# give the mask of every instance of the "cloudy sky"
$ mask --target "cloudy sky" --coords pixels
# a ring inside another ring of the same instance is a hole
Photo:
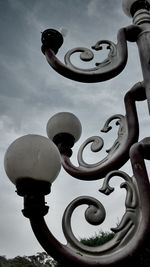
[[[0,0],[0,19],[1,31],[0,54],[0,137],[0,229],[0,254],[9,257],[20,255],[29,255],[43,250],[32,233],[28,220],[21,213],[23,199],[16,195],[14,186],[6,176],[3,165],[3,160],[5,152],[10,143],[20,136],[27,134],[38,134],[46,136],[46,124],[49,118],[56,113],[62,111],[73,112],[81,121],[83,128],[82,136],[75,148],[73,160],[76,164],[76,151],[85,138],[100,134],[100,130],[107,119],[112,115],[119,113],[125,114],[123,96],[136,82],[142,80],[142,78],[137,49],[135,44],[129,44],[129,60],[126,68],[118,77],[106,82],[95,84],[84,84],[66,79],[53,71],[49,66],[40,50],[41,42],[41,32],[47,28],[66,29],[67,33],[64,44],[58,55],[62,60],[66,52],[73,47],[84,46],[89,48],[99,40],[106,39],[116,42],[117,30],[132,23],[130,19],[123,13],[121,0],[23,0]],[[112,197],[101,196],[98,190],[103,182],[82,182],[70,177],[62,170],[52,189],[52,193],[46,198],[51,210],[45,219],[52,231],[60,241],[65,242],[61,228],[61,219],[64,209],[71,200],[80,195],[88,195],[98,197],[106,207],[107,215],[106,222],[97,228],[90,226],[85,222],[82,208],[73,215],[73,228],[77,237],[90,236],[102,229],[107,230],[114,227],[124,212],[124,200],[125,194],[124,189],[119,189],[119,185],[114,178],[116,190]],[[147,135],[148,131],[147,123],[148,119],[147,103],[138,103],[139,117],[141,124],[140,138]],[[106,141],[105,149],[109,148],[115,139],[115,131],[107,137],[101,134]],[[133,175],[129,163],[123,169]],[[92,156],[96,163],[104,154]],[[85,157],[89,160],[91,152],[87,151]],[[102,53],[101,61],[105,55]]]

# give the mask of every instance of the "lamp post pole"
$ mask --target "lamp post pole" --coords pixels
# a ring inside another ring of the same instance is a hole
[[[149,111],[150,109],[150,63],[150,24],[149,7],[149,3],[146,1],[141,1],[141,9],[138,9],[138,2],[135,2],[132,8],[133,19],[133,23],[136,25],[138,25],[141,31],[140,34],[137,35],[136,41],[138,46],[141,63],[142,70],[144,81],[146,91],[146,95],[148,103]],[[144,6],[148,7],[145,10]]]
[[[139,127],[138,116],[136,108],[136,102],[147,100],[149,109],[150,109],[150,0],[123,0],[123,10],[129,17],[133,17],[133,24],[118,31],[117,40],[117,44],[107,40],[98,41],[92,48],[92,50],[81,47],[69,50],[64,59],[64,64],[55,56],[63,43],[63,37],[60,32],[53,29],[48,29],[42,33],[42,51],[51,67],[60,74],[70,79],[81,82],[93,83],[108,80],[118,75],[126,66],[128,54],[127,42],[136,42],[138,47],[143,75],[143,81],[135,84],[126,94],[124,98],[125,110],[125,115],[118,114],[110,117],[104,125],[102,132],[106,133],[111,130],[110,122],[116,120],[119,126],[118,131],[118,135],[107,155],[104,159],[95,164],[89,164],[84,160],[83,153],[87,145],[91,143],[91,150],[94,152],[100,151],[103,146],[103,141],[101,137],[95,136],[88,138],[80,147],[78,153],[78,166],[74,166],[71,160],[72,148],[79,139],[81,134],[81,124],[77,117],[71,113],[65,112],[59,113],[50,118],[47,125],[47,134],[49,138],[37,135],[30,135],[24,136],[18,139],[11,144],[6,153],[4,163],[6,172],[11,181],[17,186],[17,194],[24,197],[24,206],[23,213],[25,217],[29,218],[33,231],[39,242],[42,246],[52,257],[68,266],[94,267],[111,266],[116,266],[124,262],[129,261],[141,246],[149,233],[150,217],[150,190],[149,179],[145,163],[145,159],[150,160],[150,136],[139,141]],[[72,215],[75,209],[83,204],[88,206],[85,212],[85,218],[87,222],[93,225],[99,225],[105,220],[106,214],[103,204],[98,200],[92,197],[86,196],[82,196],[75,199],[67,206],[62,219],[62,225],[67,244],[68,245],[64,245],[55,238],[46,225],[44,218],[48,211],[44,197],[50,193],[51,185],[60,171],[61,165],[71,176],[84,181],[91,181],[103,179],[103,184],[99,191],[100,193],[110,196],[115,189],[108,184],[113,176],[121,177],[124,181],[119,187],[126,189],[125,212],[119,224],[116,228],[112,228],[114,235],[113,239],[106,244],[92,248],[82,244],[75,236],[72,229],[71,224]],[[86,61],[91,61],[94,57],[93,50],[99,51],[103,48],[103,44],[107,44],[109,51],[107,59],[102,62],[96,63],[94,67],[89,69],[84,69],[78,68],[71,63],[71,56],[75,53],[80,53],[81,60]],[[130,159],[133,171],[133,177],[119,170]]]

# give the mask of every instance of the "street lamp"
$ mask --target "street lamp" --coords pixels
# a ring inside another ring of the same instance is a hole
[[[4,163],[6,172],[11,181],[16,185],[18,195],[24,196],[24,207],[23,212],[24,216],[30,219],[31,226],[35,235],[42,246],[52,257],[68,266],[81,266],[92,267],[116,265],[131,259],[131,256],[140,248],[149,232],[150,220],[150,189],[149,180],[144,160],[150,160],[150,136],[138,142],[139,134],[139,129],[138,116],[136,108],[136,101],[143,101],[147,99],[149,110],[150,108],[150,0],[123,0],[123,9],[126,15],[133,18],[133,24],[118,31],[117,44],[107,40],[98,41],[91,50],[81,47],[70,50],[65,56],[65,62],[63,63],[55,56],[63,43],[63,37],[60,32],[52,29],[48,29],[42,33],[42,51],[51,67],[63,76],[76,81],[91,83],[104,81],[112,78],[116,76],[123,70],[126,65],[128,52],[127,51],[127,41],[132,42],[136,42],[138,47],[143,75],[143,82],[136,83],[126,94],[124,100],[126,113],[125,116],[118,114],[109,118],[103,127],[102,131],[107,133],[111,129],[110,122],[114,119],[119,127],[118,136],[116,140],[105,158],[98,163],[94,164],[89,164],[84,161],[83,156],[83,151],[88,144],[91,144],[91,150],[94,152],[100,151],[103,146],[103,139],[97,136],[88,138],[81,146],[78,152],[78,160],[79,166],[74,166],[70,159],[72,154],[72,148],[79,139],[81,134],[81,123],[75,115],[67,112],[58,113],[49,120],[47,126],[47,134],[49,138],[37,135],[27,135],[20,138],[11,144],[6,153]],[[72,215],[75,209],[84,204],[88,205],[85,213],[85,217],[88,222],[93,225],[100,225],[105,219],[106,214],[105,209],[101,202],[94,198],[86,196],[78,197],[69,204],[64,213],[62,221],[63,231],[68,245],[64,245],[55,238],[48,228],[44,220],[44,216],[48,211],[45,201],[44,196],[50,193],[50,189],[51,185],[60,171],[61,165],[72,176],[80,180],[91,181],[99,179],[103,179],[103,184],[99,191],[104,194],[109,195],[113,192],[114,188],[109,183],[112,177],[116,176],[121,177],[124,181],[120,187],[126,189],[125,212],[118,226],[112,229],[114,236],[112,240],[102,246],[92,247],[81,244],[72,231],[71,222]],[[81,60],[86,61],[92,60],[94,56],[92,50],[101,50],[103,45],[107,45],[108,52],[108,58],[102,62],[96,63],[94,68],[86,69],[77,68],[71,61],[71,56],[75,53],[79,51]],[[131,162],[133,171],[133,177],[119,170],[128,160],[129,158]]]

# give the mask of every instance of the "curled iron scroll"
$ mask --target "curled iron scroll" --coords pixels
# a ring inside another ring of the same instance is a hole
[[[128,56],[127,49],[126,30],[127,29],[123,28],[119,30],[117,40],[118,40],[117,44],[107,40],[98,41],[92,48],[92,49],[97,51],[102,49],[104,44],[106,44],[109,51],[107,59],[102,62],[96,62],[94,68],[86,69],[82,69],[75,66],[71,63],[71,55],[75,53],[81,52],[80,59],[84,61],[88,61],[93,60],[94,56],[93,52],[89,49],[81,47],[72,49],[66,53],[65,60],[65,64],[60,61],[56,56],[52,49],[46,49],[45,54],[47,60],[51,67],[55,70],[60,74],[70,79],[82,82],[92,83],[97,82],[108,80],[116,76],[123,70],[126,65],[127,59],[127,54]]]
[[[72,69],[76,69],[82,71],[88,72],[92,71],[93,72],[104,67],[106,67],[106,65],[111,64],[113,60],[116,60],[117,54],[117,47],[113,42],[106,40],[100,40],[102,41],[98,41],[93,47],[92,45],[92,50],[99,51],[103,49],[103,45],[107,45],[107,47],[106,47],[109,51],[108,56],[104,61],[95,63],[95,68],[87,69],[82,70],[84,69],[79,68],[72,64],[71,60],[71,56],[76,53],[80,52],[80,58],[81,60],[86,62],[90,61],[94,59],[94,55],[92,51],[89,49],[80,47],[69,50],[65,56],[65,62],[68,67]]]
[[[126,118],[126,117],[119,114],[118,114],[109,118],[106,122],[102,130],[100,131],[106,133],[111,130],[112,126],[111,128],[110,124],[113,120],[117,120],[116,125],[119,125],[118,136],[113,145],[111,148],[106,150],[107,154],[108,153],[106,157],[102,160],[99,162],[95,164],[90,164],[85,162],[83,158],[83,152],[86,146],[90,143],[91,143],[91,151],[94,152],[98,152],[103,148],[104,142],[102,138],[98,136],[94,136],[87,139],[81,146],[78,152],[78,159],[79,165],[85,167],[90,168],[99,166],[103,164],[109,160],[109,159],[122,144],[122,142],[124,142],[125,137],[128,133]]]
[[[63,220],[63,228],[64,234],[68,243],[68,245],[74,247],[80,251],[87,253],[91,253],[94,255],[99,255],[106,252],[115,250],[121,246],[123,241],[125,244],[127,238],[129,234],[131,238],[131,233],[134,235],[138,223],[139,217],[138,219],[139,213],[139,201],[138,197],[137,188],[133,178],[121,171],[113,171],[106,176],[102,187],[99,191],[107,195],[111,194],[114,190],[114,188],[110,187],[109,182],[111,178],[115,176],[123,178],[124,182],[120,186],[121,188],[125,188],[127,192],[125,202],[126,210],[119,225],[115,228],[112,228],[112,230],[115,234],[114,238],[106,244],[98,246],[92,248],[88,246],[83,245],[74,235],[72,231],[71,224],[71,218],[74,210],[79,206],[83,204],[87,204],[89,206],[85,213],[85,217],[87,221],[91,224],[100,225],[104,220],[106,215],[105,210],[102,204],[95,199],[88,197],[81,197],[74,200],[69,204],[64,213]],[[89,213],[87,219],[87,210],[92,210]],[[93,218],[95,219],[94,222],[93,224]]]
[[[120,115],[116,115],[109,118],[103,127],[102,131],[107,133],[111,129],[110,122],[115,119],[117,119],[117,124],[119,125],[118,136],[111,148],[107,151],[107,155],[104,159],[97,163],[93,164],[89,164],[84,161],[83,156],[83,152],[86,146],[90,143],[92,143],[91,149],[95,152],[101,150],[103,146],[103,142],[102,138],[97,136],[88,138],[81,146],[78,153],[78,158],[79,166],[77,167],[72,164],[70,158],[63,154],[62,155],[62,163],[65,170],[74,177],[83,180],[91,180],[103,178],[105,176],[111,171],[118,169],[125,164],[125,163],[129,158],[129,151],[131,147],[134,143],[138,141],[139,129],[138,119],[137,114],[135,102],[145,100],[146,98],[145,92],[145,88],[143,83],[139,82],[132,87],[130,91],[128,91],[125,97],[124,102],[125,100],[126,115],[124,116]]]

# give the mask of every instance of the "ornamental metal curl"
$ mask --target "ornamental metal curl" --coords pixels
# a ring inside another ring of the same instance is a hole
[[[99,41],[91,48],[98,51],[102,49],[102,44],[107,44],[107,47],[110,51],[106,60],[100,63],[96,63],[96,67],[88,69],[83,69],[76,67],[72,64],[70,59],[71,55],[77,52],[81,52],[80,58],[85,61],[89,61],[93,59],[94,55],[92,51],[86,48],[78,48],[72,49],[68,51],[65,57],[65,64],[63,63],[56,57],[55,52],[51,44],[51,40],[49,40],[49,36],[47,36],[47,30],[42,33],[42,39],[43,40],[42,50],[44,53],[48,62],[52,68],[62,75],[70,79],[82,82],[86,82],[90,83],[104,81],[112,78],[118,75],[124,68],[126,64],[127,60],[127,55],[128,55],[127,51],[126,28],[123,28],[119,30],[117,38],[118,41],[116,45],[113,42],[105,40]]]
[[[62,223],[63,231],[66,238],[68,244],[73,247],[78,248],[78,249],[82,247],[82,244],[77,239],[74,235],[72,231],[71,223],[72,215],[75,209],[80,206],[83,205],[88,205],[88,207],[85,212],[85,217],[87,222],[93,225],[100,225],[104,221],[106,216],[106,212],[104,207],[101,202],[100,203],[97,199],[87,196],[82,196],[84,197],[79,197],[74,200],[69,204],[64,213]]]
[[[66,209],[64,213],[62,227],[63,225],[63,231],[69,246],[78,249],[80,252],[89,253],[93,255],[98,255],[118,249],[123,243],[127,243],[129,237],[133,236],[137,227],[139,219],[139,202],[140,202],[136,184],[135,179],[131,177],[124,172],[120,171],[112,171],[105,177],[102,188],[99,191],[104,194],[109,195],[114,191],[114,188],[110,187],[109,182],[112,177],[119,177],[123,178],[126,182],[121,183],[120,188],[125,188],[127,192],[125,201],[125,205],[126,209],[124,214],[119,224],[116,228],[110,228],[115,234],[112,240],[103,245],[97,246],[93,248],[82,244],[75,236],[72,231],[71,222],[72,215],[75,209],[81,205],[86,204],[89,206],[85,212],[85,217],[88,222],[93,225],[100,225],[104,220],[106,215],[105,210],[102,204],[95,199],[88,197],[81,197],[77,198],[70,203]],[[86,216],[88,211],[88,217]]]
[[[64,58],[65,64],[60,61],[56,56],[56,54],[61,46],[63,42],[63,38],[59,32],[55,30],[51,29],[45,30],[42,34],[42,52],[44,53],[47,60],[51,67],[60,74],[70,79],[81,82],[90,83],[105,81],[111,79],[116,76],[120,74],[125,67],[127,62],[128,55],[127,44],[127,40],[135,41],[138,35],[141,30],[139,26],[133,25],[125,28],[121,28],[118,32],[117,37],[117,44],[115,44],[111,41],[107,40],[98,41],[95,45],[90,48],[97,51],[102,50],[103,44],[107,44],[107,49],[109,49],[108,57],[103,62],[99,62],[95,63],[96,67],[88,69],[82,69],[73,65],[70,59],[72,54],[77,52],[81,52],[80,59],[84,61],[91,61],[94,57],[93,52],[89,49],[81,47],[72,49],[66,53]]]
[[[101,132],[105,132],[106,133],[112,129],[112,127],[108,125],[112,122],[111,121],[118,119],[117,120],[116,125],[119,125],[118,136],[113,145],[111,148],[106,150],[106,151],[108,154],[104,159],[99,162],[95,164],[90,164],[85,162],[83,158],[83,154],[84,150],[89,143],[93,143],[91,145],[91,151],[94,152],[98,152],[103,148],[104,142],[102,138],[98,136],[94,136],[87,139],[81,146],[78,152],[78,162],[80,166],[87,167],[87,168],[96,167],[101,165],[108,161],[109,158],[112,157],[116,150],[120,147],[122,142],[124,142],[124,139],[127,134],[128,130],[127,128],[127,124],[125,116],[118,114],[117,115],[111,116],[106,122]]]
[[[74,166],[71,162],[70,158],[62,152],[62,163],[65,170],[72,176],[81,180],[93,180],[102,178],[107,175],[110,171],[121,168],[129,158],[129,151],[132,145],[138,140],[139,132],[139,127],[137,114],[135,102],[138,101],[142,101],[146,99],[144,83],[140,82],[132,87],[126,94],[124,99],[126,112],[125,116],[118,114],[110,117],[106,122],[102,130],[102,132],[106,133],[111,130],[110,122],[115,119],[117,124],[119,125],[118,134],[117,138],[111,148],[107,151],[108,155],[103,159],[97,163],[93,164],[86,163],[83,158],[83,152],[86,146],[90,143],[92,143],[91,149],[94,153],[100,151],[103,147],[104,142],[103,142],[102,138],[97,136],[88,138],[81,146],[78,153],[78,160],[79,166]]]
[[[102,41],[98,41],[95,45],[91,47],[93,50],[98,51],[103,49],[103,45],[106,44],[109,51],[108,56],[105,60],[99,63],[100,62],[96,62],[95,65],[97,67],[89,69],[84,69],[85,72],[89,72],[92,71],[92,72],[96,71],[101,68],[107,65],[112,63],[113,60],[115,60],[114,57],[117,57],[117,44],[116,46],[113,42],[106,40],[100,40]],[[81,52],[80,57],[81,60],[87,62],[93,60],[94,56],[93,52],[89,49],[81,47],[77,48],[75,48],[68,51],[64,59],[66,64],[69,68],[83,71],[84,70],[72,64],[71,60],[71,56],[76,53]]]

